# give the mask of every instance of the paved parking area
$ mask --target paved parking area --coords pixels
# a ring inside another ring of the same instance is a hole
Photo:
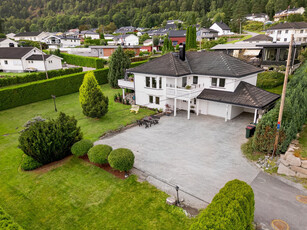
[[[210,116],[200,116],[192,115],[190,120],[186,120],[186,113],[182,112],[177,117],[167,116],[162,117],[159,124],[147,129],[143,127],[135,127],[127,130],[115,136],[100,140],[96,143],[111,145],[114,149],[122,147],[131,149],[135,154],[136,158],[135,163],[135,167],[152,175],[157,179],[161,180],[174,185],[178,185],[181,189],[209,203],[214,196],[225,183],[233,179],[239,179],[251,183],[258,174],[258,169],[243,158],[239,150],[242,143],[246,141],[245,136],[245,127],[253,118],[251,114],[244,114],[231,121],[225,122],[224,119]],[[157,185],[161,190],[167,190],[167,188]]]

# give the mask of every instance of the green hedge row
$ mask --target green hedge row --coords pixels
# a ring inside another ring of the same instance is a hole
[[[278,146],[277,153],[285,152],[287,149],[291,141],[296,138],[296,134],[301,131],[302,125],[306,122],[307,116],[307,62],[305,62],[300,68],[295,71],[294,75],[292,75],[287,87],[286,94],[284,109],[281,125],[280,132],[280,136]],[[277,123],[280,105],[280,102],[276,104],[274,108],[264,115],[260,120],[256,128],[255,134],[253,138],[252,145],[254,151],[269,153],[273,151],[274,144],[277,127]]]
[[[225,230],[240,229],[249,230],[253,229],[254,211],[255,207],[254,194],[252,188],[244,182],[239,180],[233,180],[226,183],[226,184],[213,199],[206,209],[201,212],[196,219],[196,220],[192,225],[190,229],[193,230],[205,230],[214,229]]]
[[[46,79],[46,73],[44,72],[39,72],[35,73],[31,73],[26,75],[20,76],[16,76],[10,77],[0,78],[0,87],[1,87],[18,84],[31,82],[35,81],[42,80]],[[52,78],[65,75],[76,73],[79,73],[83,71],[82,67],[78,67],[76,68],[63,69],[55,70],[48,71],[48,78]],[[1,76],[1,72],[0,74]]]
[[[73,93],[78,92],[83,80],[83,78],[86,72],[82,72],[80,73],[66,75],[46,80],[37,81],[24,84],[20,85],[5,87],[0,89],[0,111],[3,110],[44,100],[52,98],[50,95],[61,96]],[[108,74],[109,68],[102,68],[94,71],[95,76],[99,84],[104,84],[108,83]],[[144,63],[147,61],[132,63],[131,68]]]
[[[76,55],[64,53],[61,53],[61,56],[66,63],[74,65],[88,67],[92,67],[98,69],[100,69],[104,67],[104,63],[106,63],[106,60],[99,58],[92,57],[88,57]]]
[[[257,87],[263,88],[264,89],[273,88],[283,84],[285,74],[275,71],[267,71],[265,72],[259,73],[257,77]]]
[[[12,220],[11,216],[9,215],[0,207],[0,229],[7,230],[22,230],[22,228]]]

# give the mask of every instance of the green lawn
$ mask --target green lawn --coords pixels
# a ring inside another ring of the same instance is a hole
[[[305,126],[305,128],[303,130],[300,135],[301,135],[299,139],[300,147],[301,147],[301,151],[300,153],[302,157],[307,158],[307,126]]]
[[[281,85],[273,88],[265,89],[267,91],[281,95],[282,93],[283,85]]]
[[[30,74],[27,72],[18,73],[6,72],[0,72],[0,76],[22,76]]]
[[[21,130],[22,125],[31,118],[38,115],[45,117],[54,117],[58,114],[54,110],[53,103],[51,99],[0,112],[0,184],[0,205],[13,217],[16,222],[26,229],[133,229],[188,229],[192,220],[186,217],[181,209],[166,205],[165,200],[168,196],[147,183],[138,183],[134,177],[124,180],[119,179],[99,168],[89,164],[80,159],[73,157],[63,165],[47,172],[22,172],[19,168],[23,153],[17,148],[18,142],[18,136],[17,131]],[[107,85],[102,85],[103,92],[110,98],[109,113],[101,119],[86,118],[82,113],[78,99],[78,93],[56,98],[58,110],[74,116],[78,119],[78,123],[81,127],[85,137],[95,141],[105,132],[116,129],[144,116],[152,114],[152,110],[142,109],[138,115],[129,113],[129,106],[113,102],[113,94],[122,90],[113,90]],[[8,133],[16,133],[8,135],[2,135]]]
[[[231,44],[241,41],[248,39],[252,37],[252,35],[247,35],[242,38],[237,40],[235,40],[225,43],[227,44]]]

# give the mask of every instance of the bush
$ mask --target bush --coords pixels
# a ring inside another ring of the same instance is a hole
[[[79,156],[83,156],[88,153],[88,151],[93,147],[93,143],[90,140],[84,139],[79,141],[75,143],[74,143],[71,149],[72,154],[73,154],[79,157]]]
[[[133,168],[134,162],[134,158],[135,158],[133,153],[131,150],[123,148],[118,148],[120,149],[113,150],[110,154],[108,158],[109,163],[111,167],[120,171],[128,171]]]
[[[29,171],[33,170],[42,166],[42,164],[38,162],[31,157],[30,156],[24,155],[24,157],[21,164],[21,169],[25,171]]]
[[[106,61],[104,59],[92,57],[88,57],[76,55],[64,53],[61,53],[61,57],[63,58],[66,63],[76,65],[78,66],[91,67],[98,69],[100,69],[104,67],[104,63],[106,63]]]
[[[255,203],[254,198],[254,194],[252,189],[249,185],[242,181],[238,180],[234,180],[227,182],[225,186],[216,194],[211,203],[208,207],[199,214],[196,220],[191,226],[190,230],[207,229],[221,229],[219,230],[228,229],[242,229],[246,230],[249,229],[253,229],[254,209]]]
[[[135,57],[136,54],[134,50],[128,49],[127,49],[123,52],[130,58]]]
[[[283,84],[284,80],[284,74],[276,71],[268,71],[260,73],[259,72],[257,79],[257,87],[259,87],[263,89],[269,88],[273,88]]]
[[[93,72],[88,72],[85,76],[83,80],[83,82],[79,90],[80,94],[79,99],[83,110],[83,114],[90,117],[95,118],[99,118],[105,115],[108,111],[108,97],[105,97],[102,92],[101,88],[100,88],[96,79]]]
[[[88,153],[88,157],[90,161],[90,162],[100,164],[104,164],[108,163],[108,157],[111,151],[112,151],[112,147],[111,147],[107,145],[96,145],[90,149]]]
[[[8,77],[0,78],[0,87],[8,86],[11,85],[24,83],[42,80],[46,80],[46,76],[45,72],[39,72],[37,73],[33,73],[21,76],[12,76]],[[65,69],[55,70],[47,71],[48,73],[48,77],[49,79],[60,76],[76,73],[79,73],[83,71],[82,67],[77,67],[79,68],[75,68]],[[1,72],[0,75],[1,77]]]
[[[14,222],[10,215],[8,215],[0,206],[0,229],[7,230],[22,230],[22,229],[18,224]]]
[[[33,122],[29,122],[25,125],[25,129],[21,133],[19,137],[19,148],[27,155],[31,157],[38,162],[42,164],[47,164],[62,159],[70,154],[71,154],[71,148],[74,143],[82,139],[82,134],[79,127],[77,127],[77,120],[73,117],[68,116],[61,112],[57,119],[43,120],[34,120]]]

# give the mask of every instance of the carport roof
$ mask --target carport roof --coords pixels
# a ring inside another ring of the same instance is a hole
[[[196,98],[200,99],[230,104],[247,107],[259,109],[263,109],[273,103],[280,98],[280,95],[273,93],[267,91],[259,88],[246,82],[241,81],[234,92],[230,92],[211,89],[204,89],[200,95]]]

